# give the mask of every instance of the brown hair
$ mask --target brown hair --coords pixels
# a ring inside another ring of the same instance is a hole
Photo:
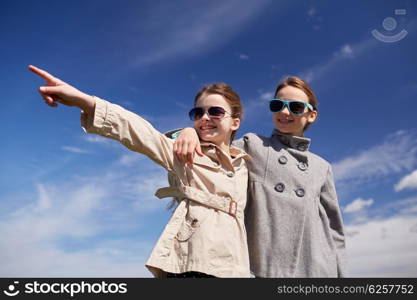
[[[281,82],[279,84],[276,89],[274,96],[276,97],[279,91],[283,88],[287,86],[291,86],[297,88],[301,90],[306,94],[308,98],[308,102],[312,105],[314,110],[318,113],[318,102],[316,97],[313,91],[309,85],[305,81],[298,77],[294,76],[288,76]],[[305,130],[312,124],[308,123],[307,123],[303,130]]]
[[[224,98],[228,103],[231,107],[231,118],[237,118],[242,122],[243,114],[243,109],[240,97],[232,88],[231,86],[225,83],[221,82],[219,83],[215,83],[206,85],[202,87],[195,97],[194,104],[195,105],[200,97],[204,95],[211,94],[218,94],[224,97]],[[236,130],[231,133],[230,143],[232,142],[236,134],[237,130]]]

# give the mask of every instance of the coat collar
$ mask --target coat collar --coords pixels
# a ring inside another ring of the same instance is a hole
[[[273,139],[276,138],[283,144],[288,146],[291,148],[301,151],[308,151],[311,143],[311,140],[307,138],[295,136],[290,135],[281,133],[281,132],[274,128],[271,136]]]
[[[200,145],[201,145],[203,152],[208,156],[217,159],[218,152],[222,153],[223,155],[227,157],[229,156],[226,152],[216,145],[214,143],[206,142],[201,141]],[[232,146],[230,146],[230,155],[231,155],[230,159],[233,159],[242,158],[249,161],[250,157],[245,151],[244,153],[244,151]]]

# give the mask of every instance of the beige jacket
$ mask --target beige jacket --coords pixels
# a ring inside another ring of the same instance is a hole
[[[191,271],[201,272],[218,277],[250,277],[247,243],[243,212],[246,204],[248,175],[245,159],[250,158],[247,154],[235,148],[230,149],[231,157],[215,145],[210,143],[202,143],[203,157],[196,155],[192,167],[179,162],[173,154],[173,145],[174,141],[153,128],[151,124],[137,115],[118,106],[96,97],[96,106],[94,116],[81,115],[81,124],[86,131],[117,140],[131,150],[144,154],[163,167],[169,172],[171,186],[159,189],[155,195],[160,198],[175,196],[180,202],[154,248],[146,265],[155,277],[165,277],[166,272],[179,273]]]

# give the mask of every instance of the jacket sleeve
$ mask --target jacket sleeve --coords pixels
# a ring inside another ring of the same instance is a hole
[[[324,208],[326,212],[329,222],[330,230],[334,243],[336,250],[337,261],[338,277],[346,277],[347,275],[346,251],[345,238],[342,216],[337,197],[334,181],[332,169],[329,164],[326,181],[321,190],[320,201]]]
[[[148,122],[139,116],[117,105],[96,97],[96,105],[94,115],[81,114],[81,125],[86,132],[98,134],[118,141],[131,150],[145,155],[169,171],[173,170],[173,145],[174,141],[170,139],[158,131]]]

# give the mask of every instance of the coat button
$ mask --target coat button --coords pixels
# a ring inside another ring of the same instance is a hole
[[[303,171],[307,170],[308,166],[307,164],[303,162],[299,162],[298,164],[298,168]]]
[[[275,185],[275,190],[278,192],[283,192],[285,188],[285,185],[283,183],[279,183]]]
[[[193,227],[197,227],[198,223],[198,219],[193,219],[191,223],[192,228]]]
[[[278,163],[285,164],[286,164],[288,160],[285,156],[280,156],[278,160],[280,162]]]
[[[304,189],[300,188],[298,188],[295,192],[298,197],[302,197],[306,194],[305,193]]]
[[[299,145],[298,143],[297,149],[300,151],[306,151],[307,149],[307,145],[304,143],[300,143]]]
[[[228,177],[234,177],[234,173],[232,171],[228,171],[227,174]]]

